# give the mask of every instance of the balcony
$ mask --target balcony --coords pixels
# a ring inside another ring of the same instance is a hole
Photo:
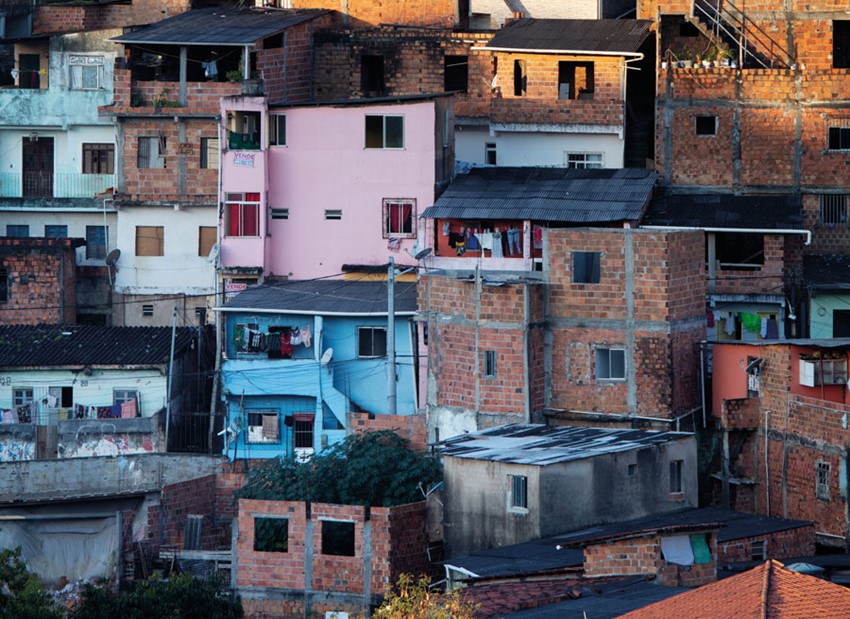
[[[115,186],[115,174],[107,174],[58,173],[46,171],[34,172],[6,172],[0,173],[0,198],[92,198],[110,188]]]

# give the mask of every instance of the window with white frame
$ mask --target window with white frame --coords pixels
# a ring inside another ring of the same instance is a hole
[[[485,143],[485,164],[490,165],[497,165],[497,147],[496,143]]]
[[[33,400],[33,387],[19,387],[13,389],[13,406],[23,406],[32,402]]]
[[[248,413],[248,443],[279,443],[280,439],[279,426],[279,414],[275,411],[253,411]]]
[[[382,327],[358,327],[358,356],[361,358],[370,358],[385,357],[387,353],[387,335],[386,328]]]
[[[527,482],[527,477],[519,475],[508,475],[508,481],[509,485],[508,494],[508,508],[514,510],[522,510],[524,511],[528,509]]]
[[[131,401],[135,401],[138,403],[139,398],[137,389],[113,389],[113,403],[118,405]]]
[[[579,169],[595,169],[603,167],[603,153],[590,153],[566,152],[566,165],[568,168]]]
[[[395,237],[411,238],[415,236],[414,224],[416,215],[415,210],[416,202],[412,199],[383,199],[384,223],[384,238]]]
[[[847,208],[848,194],[823,194],[819,196],[819,224],[826,226],[845,225],[848,223],[847,214]]]
[[[595,375],[598,380],[626,380],[625,350],[621,348],[596,348],[595,352],[596,370]]]
[[[829,462],[818,461],[816,464],[816,498],[820,500],[830,500],[830,480],[831,466]]]
[[[98,90],[104,88],[104,60],[103,56],[71,55],[68,58],[69,74],[69,85],[71,90]]]
[[[392,115],[365,115],[365,147],[368,149],[400,149],[404,148],[404,117]]]
[[[280,114],[276,114],[269,117],[270,129],[270,144],[276,146],[284,146],[287,144],[286,137],[286,115]]]
[[[253,191],[253,193],[226,193],[225,210],[226,223],[225,227],[227,237],[256,237],[260,236],[259,216],[260,194]]]

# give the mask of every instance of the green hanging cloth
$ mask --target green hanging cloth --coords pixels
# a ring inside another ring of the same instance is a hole
[[[761,318],[758,314],[746,312],[741,312],[740,317],[743,325],[746,330],[752,333],[759,333],[761,326]]]

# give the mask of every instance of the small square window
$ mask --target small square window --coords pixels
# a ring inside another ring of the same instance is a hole
[[[496,363],[497,359],[496,355],[496,351],[490,350],[484,351],[484,378],[495,378],[497,375],[497,367]]]
[[[594,284],[600,282],[601,260],[601,252],[572,252],[573,266],[572,283],[587,283]]]
[[[416,215],[415,210],[415,200],[409,199],[386,199],[383,201],[385,228],[384,229],[384,238],[396,237],[409,238],[415,236],[414,223]]]
[[[696,135],[707,136],[715,136],[717,133],[718,117],[713,115],[697,115],[695,121]]]
[[[684,492],[683,479],[683,460],[672,460],[669,464],[670,476],[669,480],[670,494],[676,494]]]
[[[200,143],[200,169],[219,169],[219,139],[216,137],[202,137]]]
[[[558,63],[558,98],[562,100],[577,99],[592,99],[594,94],[594,62],[578,62],[562,61]]]
[[[284,146],[287,144],[286,137],[286,115],[277,114],[270,116],[270,144],[276,146]]]
[[[13,398],[12,402],[14,407],[23,406],[32,402],[33,400],[33,388],[27,387],[13,388]]]
[[[153,317],[154,313],[154,304],[142,304],[142,317]]]
[[[322,520],[321,523],[322,547],[321,554],[337,556],[347,556],[351,557],[355,556],[355,523],[338,521]]]
[[[517,510],[528,510],[527,482],[527,476],[508,475],[509,487],[509,508]]]
[[[137,226],[135,233],[135,252],[136,256],[164,256],[164,227],[160,226]]]
[[[368,149],[400,149],[404,148],[404,116],[365,115],[365,147]]]
[[[166,161],[165,157],[167,140],[165,136],[140,136],[138,140],[137,165],[139,169],[161,169],[166,168]]]
[[[635,464],[629,464],[627,468],[627,473],[629,477],[634,477],[636,474],[637,469],[637,465]]]
[[[104,57],[100,56],[77,56],[71,55],[68,60],[70,83],[70,90],[97,90],[103,88]]]
[[[83,143],[82,148],[83,163],[82,168],[82,174],[114,174],[115,145],[108,143]]]
[[[830,126],[828,129],[828,150],[850,150],[850,127],[840,126]]]
[[[380,327],[358,327],[358,356],[361,358],[370,358],[385,357],[387,353],[386,328]]]
[[[133,401],[136,403],[136,410],[139,411],[139,401],[138,390],[134,389],[113,389],[113,404],[121,405],[122,404]]]
[[[819,224],[827,226],[844,225],[848,224],[847,212],[848,194],[823,194],[819,196]]]
[[[248,443],[257,444],[267,443],[275,444],[280,442],[279,420],[279,416],[277,412],[269,411],[248,412]]]
[[[284,518],[254,517],[254,543],[253,550],[259,552],[271,552],[284,553],[288,552],[288,519]]]
[[[831,466],[829,462],[818,461],[816,464],[816,499],[828,501],[830,498],[830,480]]]
[[[596,378],[600,380],[625,380],[626,376],[625,363],[625,349],[596,348],[595,352],[596,368]]]

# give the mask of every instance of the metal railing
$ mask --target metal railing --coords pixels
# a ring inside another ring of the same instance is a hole
[[[691,11],[692,16],[702,21],[718,35],[731,45],[738,48],[742,65],[749,63],[765,68],[787,68],[795,63],[794,56],[784,47],[772,38],[765,30],[748,18],[744,12],[728,0],[693,0]]]
[[[13,198],[37,198],[41,197],[60,198],[92,198],[110,188],[115,186],[115,174],[97,174],[63,173],[44,171],[35,172],[0,172],[0,197]]]

